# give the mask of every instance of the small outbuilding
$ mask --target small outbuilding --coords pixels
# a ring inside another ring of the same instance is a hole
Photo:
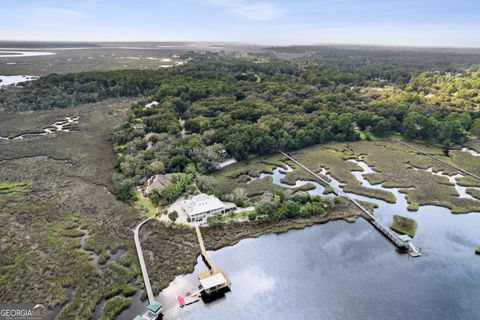
[[[226,278],[222,272],[220,272],[213,275],[199,280],[205,293],[210,294],[218,291],[229,286],[231,284],[230,283]]]

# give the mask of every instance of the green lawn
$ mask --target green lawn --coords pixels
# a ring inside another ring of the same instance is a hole
[[[156,208],[153,204],[150,199],[144,196],[141,192],[137,191],[135,191],[135,195],[136,203],[147,215],[149,217],[154,217],[156,214]]]

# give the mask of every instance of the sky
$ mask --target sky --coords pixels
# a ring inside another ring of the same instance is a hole
[[[0,0],[0,40],[24,40],[111,41],[229,41],[268,45],[309,44],[351,44],[480,47],[480,0],[264,0],[260,1],[248,0],[41,0]]]

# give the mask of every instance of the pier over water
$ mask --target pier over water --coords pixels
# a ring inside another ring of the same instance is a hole
[[[379,219],[369,211],[362,205],[356,200],[351,197],[338,188],[331,186],[329,182],[296,160],[292,157],[285,153],[280,151],[280,153],[299,166],[311,174],[318,179],[327,186],[331,187],[334,194],[340,196],[344,197],[347,199],[360,209],[368,218],[369,222],[386,237],[398,247],[401,248],[406,249],[412,257],[418,257],[421,255],[420,251],[413,242],[411,238],[407,236],[400,236],[392,231]]]
[[[204,241],[201,232],[200,227],[197,225],[195,228],[202,256],[209,269],[208,271],[201,272],[198,276],[200,282],[202,287],[206,294],[210,294],[216,292],[225,288],[230,287],[231,283],[227,275],[218,267],[214,261],[208,254],[205,248]]]

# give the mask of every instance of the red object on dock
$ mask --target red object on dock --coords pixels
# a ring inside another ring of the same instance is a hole
[[[180,296],[177,296],[177,300],[181,308],[182,307],[185,305],[184,299]]]

